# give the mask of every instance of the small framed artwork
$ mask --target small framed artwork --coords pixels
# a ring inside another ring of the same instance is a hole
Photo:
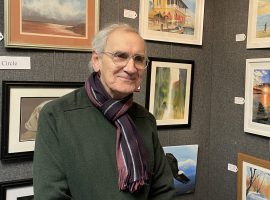
[[[5,47],[26,48],[51,49],[58,50],[89,51],[92,49],[91,42],[94,35],[97,32],[99,24],[99,0],[79,0],[77,1],[61,0],[48,1],[44,0],[5,0]]]
[[[70,92],[84,85],[82,82],[43,82],[27,81],[23,82],[17,81],[3,81],[2,87],[2,131],[1,158],[2,160],[23,159],[33,159],[33,154],[39,113],[45,104]]]
[[[170,166],[174,179],[174,185],[176,190],[176,194],[178,195],[182,195],[186,194],[193,193],[195,192],[197,167],[198,147],[198,145],[181,145],[177,146],[167,146],[163,147],[164,152],[167,160]]]
[[[31,179],[22,179],[24,180],[20,180],[4,182],[0,183],[0,194],[1,200],[34,200],[33,184],[33,180]]]
[[[260,135],[270,137],[270,131],[269,133],[270,127],[270,58],[261,58],[257,59],[246,59],[246,73],[245,94],[245,98],[244,121],[244,131],[246,132]]]
[[[270,162],[265,160],[260,159],[252,156],[241,153],[238,153],[238,172],[237,195],[237,200],[249,200],[256,199],[266,200],[270,199],[269,187],[270,183]]]
[[[270,2],[267,0],[249,0],[249,9],[248,20],[247,41],[247,47],[248,49],[257,48],[269,48],[270,46]]]
[[[180,0],[182,1],[174,0],[140,0],[140,11],[139,26],[139,30],[143,38],[147,40],[152,40],[168,42],[188,44],[197,45],[202,45],[203,24],[204,12],[204,0]]]
[[[147,76],[146,101],[146,106],[149,110],[156,118],[158,127],[175,126],[183,126],[190,127],[191,111],[192,87],[193,81],[193,75],[194,61],[189,60],[171,59],[163,58],[159,58],[149,57],[150,65],[148,68]]]

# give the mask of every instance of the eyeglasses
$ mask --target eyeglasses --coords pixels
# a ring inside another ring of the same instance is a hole
[[[131,58],[134,60],[134,64],[137,69],[141,69],[141,70],[146,68],[149,62],[148,58],[146,56],[137,54],[133,55],[130,55],[130,54],[126,52],[117,51],[115,52],[101,52],[101,53],[106,55],[110,57],[115,65],[119,66],[123,66],[123,67],[127,65]]]

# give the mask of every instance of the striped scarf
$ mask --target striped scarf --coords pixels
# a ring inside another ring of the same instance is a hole
[[[117,137],[116,138],[116,152],[117,164],[119,175],[118,184],[120,190],[128,190],[132,193],[140,189],[149,179],[149,166],[147,162],[146,153],[142,140],[139,135],[136,127],[133,121],[129,115],[128,115],[127,111],[131,106],[133,102],[133,94],[119,100],[112,99],[105,90],[101,82],[98,74],[94,72],[90,76],[86,82],[85,85],[88,96],[91,101],[103,114],[107,119],[115,124]]]

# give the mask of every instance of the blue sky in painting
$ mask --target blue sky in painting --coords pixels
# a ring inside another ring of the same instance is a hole
[[[254,70],[254,77],[256,81],[256,84],[269,83],[270,85],[270,69],[268,70],[256,69],[258,70]]]
[[[183,0],[183,1],[188,7],[188,9],[194,13],[195,13],[196,4],[196,0]]]
[[[54,0],[50,1],[46,0],[22,0],[22,9],[23,19],[25,20],[29,20],[45,22],[52,22],[56,21],[56,22],[76,24],[81,23],[85,21],[86,12],[85,7],[86,9],[86,0]]]

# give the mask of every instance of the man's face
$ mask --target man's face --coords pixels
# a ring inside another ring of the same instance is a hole
[[[144,73],[144,69],[137,69],[134,64],[134,59],[129,59],[128,63],[124,66],[115,64],[112,59],[112,54],[99,54],[98,56],[95,52],[92,56],[92,61],[94,70],[100,74],[100,78],[103,85],[112,98],[119,99],[124,97],[134,92],[140,85]],[[131,32],[127,32],[123,30],[116,30],[111,33],[108,39],[104,52],[108,52],[112,53],[117,52],[125,52],[131,55],[145,55],[145,48],[143,39],[135,33]]]

